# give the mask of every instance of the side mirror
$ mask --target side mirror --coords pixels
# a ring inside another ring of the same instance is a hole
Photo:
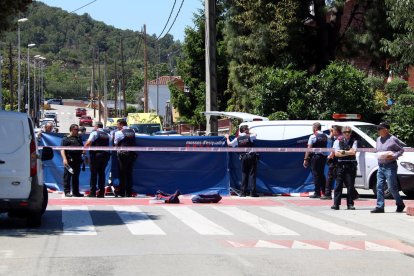
[[[52,149],[53,148],[47,147],[43,147],[41,156],[41,160],[44,161],[45,161],[53,159],[54,155],[54,153]]]

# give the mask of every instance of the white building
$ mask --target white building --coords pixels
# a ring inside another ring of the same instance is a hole
[[[152,111],[165,118],[166,112],[166,106],[167,102],[170,102],[171,94],[168,86],[170,82],[175,82],[182,90],[184,86],[180,76],[160,76],[158,79],[152,80],[148,83],[148,109],[150,112]]]

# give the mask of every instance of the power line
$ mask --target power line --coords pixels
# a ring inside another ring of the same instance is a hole
[[[79,8],[76,9],[70,12],[71,13],[75,12],[93,3],[97,1],[98,0],[93,0],[95,1],[92,1]]]
[[[168,24],[174,9],[176,4],[176,0],[174,0],[174,3],[169,16],[167,21],[163,29],[157,38],[157,40],[160,38],[166,28]]]
[[[164,36],[164,37],[169,33],[171,29],[174,25],[177,18],[183,5],[184,1],[185,0],[182,0],[181,4],[172,24],[165,35]]]

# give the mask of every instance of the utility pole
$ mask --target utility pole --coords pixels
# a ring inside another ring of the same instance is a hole
[[[117,60],[115,58],[115,75],[114,92],[114,99],[115,117],[119,116],[118,115],[118,83],[118,79],[117,64]]]
[[[144,112],[147,113],[148,111],[148,89],[147,82],[148,84],[147,59],[147,49],[146,30],[146,26],[144,23]]]
[[[94,105],[95,91],[94,87],[95,85],[95,78],[94,74],[95,74],[94,68],[95,64],[95,47],[93,47],[92,60],[92,75],[91,92],[91,102],[94,113],[94,119],[96,116],[96,102]]]
[[[10,41],[9,48],[9,74],[10,90],[10,94],[11,98],[10,103],[10,110],[13,111],[14,109],[14,90],[13,73],[13,62],[12,49],[12,45]]]
[[[217,111],[217,78],[216,71],[216,24],[215,20],[216,14],[216,0],[205,0],[205,16],[206,20],[205,25],[205,42],[206,64],[206,111]],[[218,124],[217,117],[215,116],[206,115],[206,134],[211,135],[218,136]]]
[[[123,106],[124,111],[123,114],[125,118],[127,116],[126,109],[126,101],[125,86],[124,69],[124,63],[123,46],[123,41],[121,36],[120,40],[121,54],[121,61],[122,79],[122,84],[121,82],[122,88]]]
[[[105,53],[104,64],[104,116],[103,114],[104,120],[104,127],[106,127],[106,122],[108,118],[108,116],[107,109],[108,111],[107,102],[107,92],[108,94],[107,87],[106,71],[107,69],[107,57]]]
[[[98,47],[98,86],[97,84],[98,91],[98,95],[97,99],[98,105],[98,111],[99,117],[98,121],[101,121],[101,82],[100,65],[100,51]]]

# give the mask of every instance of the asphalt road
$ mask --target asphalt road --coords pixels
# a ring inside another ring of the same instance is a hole
[[[304,198],[281,197],[241,198],[234,197],[224,198],[220,204],[193,205],[188,198],[182,197],[180,205],[153,204],[146,198],[65,199],[59,194],[52,194],[41,228],[29,230],[25,228],[24,220],[8,218],[0,214],[0,275],[199,275],[412,275],[414,268],[414,234],[414,218],[402,213],[395,213],[395,205],[388,200],[385,214],[372,214],[368,211],[375,206],[375,199],[366,197],[356,201],[356,211],[343,210],[335,211],[330,209],[331,202]],[[414,201],[406,200],[406,204],[414,207]]]

